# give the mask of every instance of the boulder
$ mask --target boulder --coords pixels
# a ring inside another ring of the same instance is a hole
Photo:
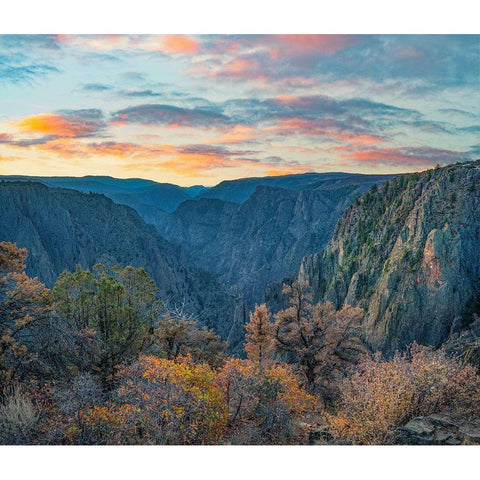
[[[423,417],[417,417],[408,422],[406,425],[397,429],[395,435],[394,444],[401,445],[480,445],[480,418],[470,418],[460,415],[448,413],[438,413]]]

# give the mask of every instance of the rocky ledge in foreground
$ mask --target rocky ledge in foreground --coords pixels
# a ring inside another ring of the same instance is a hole
[[[394,443],[398,445],[480,445],[480,419],[470,419],[460,415],[444,413],[430,415],[425,417],[416,417],[409,422],[403,427],[397,429]]]

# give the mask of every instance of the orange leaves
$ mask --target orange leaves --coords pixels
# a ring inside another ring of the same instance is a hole
[[[19,249],[16,244],[7,242],[0,242],[0,281],[3,280],[5,275],[14,272],[22,272],[25,268],[24,262],[27,256],[27,251],[25,248]]]
[[[24,262],[27,256],[26,249],[20,249],[14,244],[6,242],[0,242],[0,309],[2,313],[2,320],[0,326],[0,379],[5,378],[12,382],[23,373],[28,364],[32,364],[38,358],[33,352],[29,352],[26,346],[21,339],[33,334],[34,329],[42,324],[43,320],[48,317],[51,309],[51,292],[36,278],[31,278],[26,275]]]
[[[293,420],[301,414],[313,410],[316,406],[316,399],[304,391],[299,385],[298,379],[290,366],[286,365],[271,365],[263,369],[259,363],[248,360],[230,359],[219,372],[217,379],[217,383],[225,397],[229,412],[229,425],[234,429],[245,429],[249,424],[261,438],[242,437],[242,441],[248,443],[282,442],[286,441],[294,435]]]
[[[88,409],[85,422],[89,429],[109,444],[204,444],[221,443],[231,431],[240,428],[252,428],[265,440],[282,442],[297,416],[315,408],[315,399],[300,388],[296,377],[291,367],[276,365],[262,370],[258,363],[247,360],[231,359],[218,372],[205,364],[195,364],[188,356],[171,360],[148,356],[143,356],[134,364],[119,371],[121,385],[118,389],[115,403],[108,403]]]
[[[277,314],[274,327],[275,347],[278,353],[288,353],[291,362],[297,365],[304,375],[308,391],[314,393],[321,391],[323,395],[334,396],[335,392],[334,384],[338,375],[342,374],[348,365],[353,364],[367,351],[359,337],[360,326],[363,316],[363,310],[346,305],[342,309],[337,311],[331,302],[321,303],[313,306],[311,302],[312,298],[308,283],[303,281],[296,281],[291,285],[284,285],[283,293],[289,296],[290,306]]]
[[[180,356],[184,356],[188,354],[196,364],[207,363],[212,366],[217,367],[223,363],[227,346],[215,332],[205,327],[200,327],[197,321],[171,317],[169,313],[158,322],[154,334],[154,344],[158,349],[161,356],[172,360]]]
[[[143,355],[135,364],[122,370],[119,376],[124,381],[118,392],[120,401],[136,406],[124,418],[124,425],[119,433],[120,443],[195,444],[217,443],[224,431],[227,418],[227,413],[222,394],[215,384],[216,374],[207,364],[196,364],[188,357],[179,357],[176,361]],[[132,425],[142,425],[141,429],[131,429]]]
[[[250,314],[250,321],[246,327],[246,336],[245,351],[249,360],[257,362],[262,366],[267,362],[272,359],[274,348],[274,327],[270,320],[271,318],[271,314],[267,309],[266,304],[263,304],[255,307],[255,311]]]
[[[281,392],[279,396],[281,400],[291,412],[297,415],[314,410],[316,407],[317,400],[314,396],[307,393],[304,389],[300,387],[298,378],[290,365],[275,365],[268,370],[267,375],[270,380],[279,384],[281,388]]]
[[[368,359],[360,364],[358,372],[344,381],[341,387],[342,397],[338,414],[329,418],[332,434],[350,443],[374,444],[388,443],[395,428],[407,423],[413,417],[447,410],[453,412],[477,415],[480,411],[480,379],[473,367],[461,365],[457,360],[446,357],[443,353],[413,344],[408,352],[402,356],[398,354],[388,362],[377,355],[374,359]]]

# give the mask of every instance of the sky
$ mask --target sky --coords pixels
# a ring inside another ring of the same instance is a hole
[[[58,176],[109,175],[120,178],[143,178],[187,186],[196,184],[213,185],[225,179],[310,172],[400,173],[480,158],[480,35],[0,35],[0,174]]]

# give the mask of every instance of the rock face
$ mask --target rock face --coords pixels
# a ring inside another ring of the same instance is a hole
[[[373,348],[390,354],[415,340],[419,343],[439,346],[454,329],[460,330],[468,326],[480,305],[480,160],[398,177],[370,191],[348,208],[335,228],[334,234],[323,252],[303,259],[298,277],[310,281],[316,301],[330,300],[338,307],[345,303],[364,308],[366,312],[364,327],[367,339]]]
[[[29,182],[0,182],[0,241],[10,241],[28,249],[27,274],[37,277],[51,287],[63,269],[74,270],[76,263],[90,269],[95,263],[103,263],[109,266],[116,264],[144,267],[156,282],[162,299],[172,306],[185,305],[185,311],[199,316],[201,321],[217,330],[225,339],[228,335],[234,318],[234,300],[224,290],[212,274],[190,264],[184,251],[161,237],[154,227],[146,224],[132,208],[116,204],[101,194],[86,194],[71,190],[49,188],[42,184]]]
[[[229,287],[231,291],[242,295],[249,305],[261,302],[267,285],[297,271],[304,256],[314,252],[325,245],[331,234],[338,219],[353,199],[368,190],[372,184],[379,184],[391,177],[338,174],[309,174],[305,176],[292,176],[287,184],[282,176],[283,186],[295,182],[291,188],[257,185],[251,195],[240,204],[215,198],[202,198],[183,202],[172,214],[161,218],[156,225],[162,235],[170,241],[178,243],[188,251],[192,260],[200,266],[215,273],[221,282]],[[255,179],[245,179],[232,182],[225,182],[207,192],[204,196],[227,195],[237,201],[249,193]],[[297,184],[301,180],[310,183],[299,188]]]
[[[452,332],[442,346],[449,355],[460,357],[463,361],[472,365],[477,368],[480,374],[480,318],[477,314],[473,314],[473,321],[465,328],[461,328],[462,323],[461,318],[457,318],[452,327]]]
[[[403,427],[397,429],[395,435],[394,444],[401,445],[480,445],[480,420],[476,419],[469,419],[460,415],[455,415],[447,413],[431,414],[426,417],[419,417],[415,418],[409,422]]]

